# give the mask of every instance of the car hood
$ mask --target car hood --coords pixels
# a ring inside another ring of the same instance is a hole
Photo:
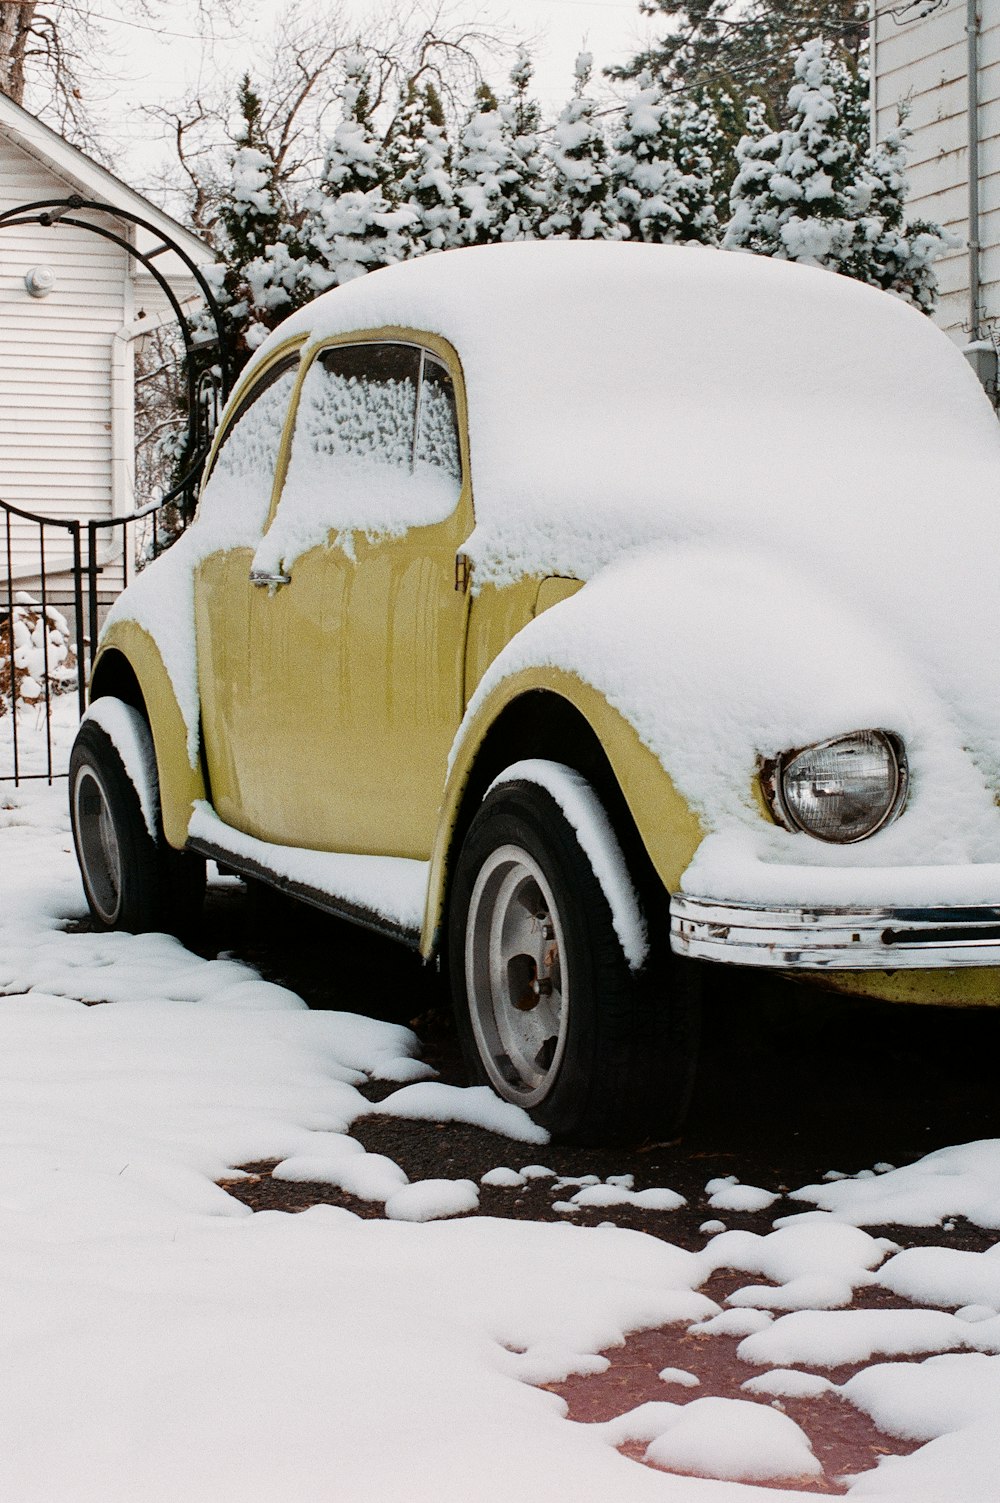
[[[991,552],[960,551],[930,538],[921,571],[855,564],[844,549],[816,553],[802,535],[773,550],[707,542],[664,544],[634,553],[603,570],[578,593],[532,621],[499,655],[475,693],[470,714],[501,679],[523,668],[546,666],[570,671],[595,687],[629,721],[710,831],[742,834],[762,861],[836,867],[1000,862],[1000,816],[994,794],[1000,787],[1000,729],[996,682],[1000,657],[1000,619]],[[752,791],[758,759],[865,727],[892,729],[906,744],[912,785],[906,812],[895,824],[860,844],[840,848],[764,824]],[[938,559],[949,589],[939,591]]]

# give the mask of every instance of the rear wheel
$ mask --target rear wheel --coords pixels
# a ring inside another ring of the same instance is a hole
[[[688,1105],[696,1060],[698,1006],[695,974],[660,945],[638,975],[630,971],[616,933],[609,905],[573,829],[550,793],[526,781],[500,785],[483,803],[462,846],[455,872],[449,922],[449,961],[458,1024],[469,1067],[505,1099],[525,1108],[559,1139],[582,1142],[611,1142],[671,1133],[677,1128]]]
[[[101,928],[141,932],[150,930],[185,931],[196,919],[204,895],[205,867],[201,858],[175,851],[166,844],[159,823],[157,789],[151,789],[155,835],[150,833],[137,791],[109,734],[98,722],[85,719],[77,735],[70,758],[70,812],[75,845],[86,897],[94,920]],[[134,711],[137,733],[149,741],[149,729]]]

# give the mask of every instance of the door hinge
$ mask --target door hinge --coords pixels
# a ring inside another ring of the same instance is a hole
[[[471,575],[471,562],[467,555],[460,552],[456,555],[455,564],[455,579],[454,586],[456,591],[464,592],[468,591]]]

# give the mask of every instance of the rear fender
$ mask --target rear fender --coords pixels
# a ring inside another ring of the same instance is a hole
[[[176,849],[184,848],[193,802],[207,797],[204,778],[200,766],[192,766],[189,755],[187,729],[170,679],[153,637],[134,621],[118,620],[107,629],[91,674],[90,701],[113,694],[143,712],[149,724],[155,750],[163,828],[167,842]]]

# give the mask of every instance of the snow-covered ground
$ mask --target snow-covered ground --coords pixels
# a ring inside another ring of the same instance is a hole
[[[400,1084],[380,1113],[477,1123],[511,1136],[509,1160],[486,1180],[499,1193],[546,1174],[544,1134],[484,1090],[462,1091],[431,1080],[409,1029],[344,1013],[309,1011],[298,997],[233,959],[203,960],[166,936],[97,935],[74,928],[85,912],[61,785],[0,783],[0,1494],[14,1503],[158,1500],[466,1500],[754,1502],[781,1480],[786,1498],[813,1498],[821,1469],[796,1402],[845,1404],[918,1447],[850,1480],[849,1496],[934,1503],[1000,1500],[1000,1245],[980,1254],[927,1246],[901,1251],[864,1227],[933,1225],[955,1214],[1000,1233],[1000,1141],[963,1145],[904,1168],[824,1181],[797,1192],[802,1209],[765,1236],[706,1223],[703,1252],[617,1226],[573,1225],[584,1207],[669,1214],[682,1202],[669,1185],[636,1192],[626,1176],[551,1181],[563,1217],[557,1224],[474,1216],[481,1189],[469,1179],[408,1182],[403,1170],[350,1135],[353,1121],[373,1109],[358,1088],[371,1078]],[[602,1371],[629,1333],[670,1326],[693,1347],[734,1338],[738,1398],[713,1395],[682,1365],[662,1369],[662,1395],[597,1424],[568,1420],[564,1398],[540,1386]],[[323,1180],[387,1211],[384,1220],[324,1204],[298,1214],[251,1210],[219,1186],[239,1165],[277,1159],[276,1178]],[[706,1186],[715,1215],[767,1208],[775,1190],[726,1177]],[[721,1305],[698,1291],[715,1270],[736,1270],[738,1286]],[[858,1308],[857,1295],[885,1293],[884,1308]]]

